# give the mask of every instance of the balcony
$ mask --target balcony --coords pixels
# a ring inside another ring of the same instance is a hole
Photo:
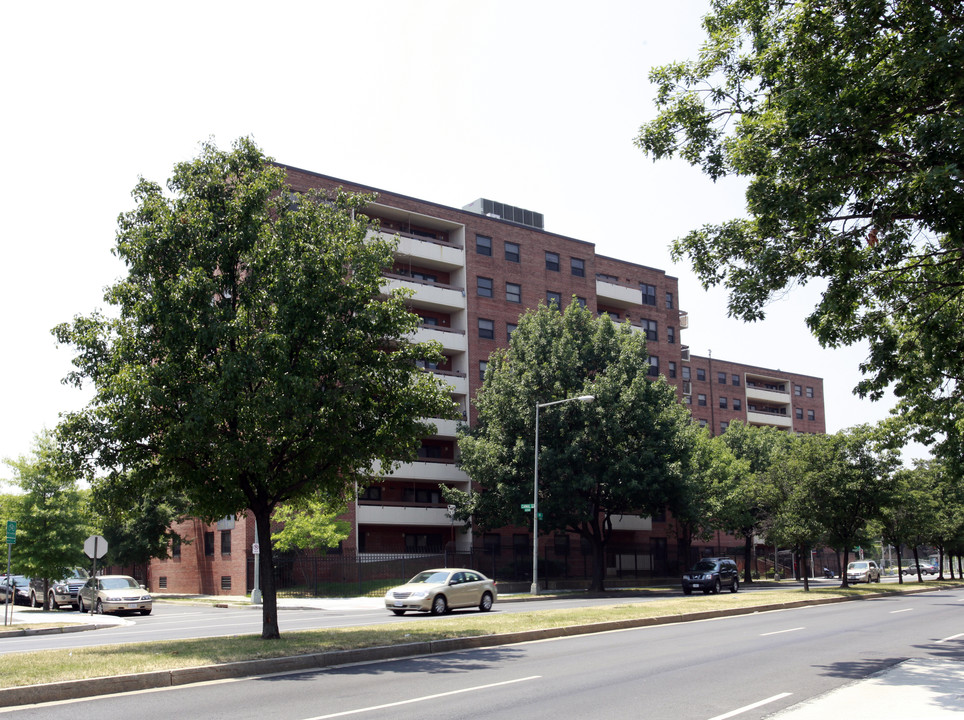
[[[433,373],[449,386],[449,392],[454,394],[465,395],[469,393],[469,386],[467,376],[463,373],[454,371],[434,370]]]
[[[395,254],[397,258],[411,259],[414,264],[450,271],[464,267],[465,262],[464,249],[445,242],[423,238],[405,232],[379,232],[378,235],[384,239],[390,239],[397,233],[399,240]]]
[[[357,524],[402,525],[439,526],[450,527],[455,526],[462,527],[464,522],[451,520],[446,507],[383,503],[379,504],[364,504],[360,501],[355,511]]]
[[[438,341],[446,351],[459,352],[467,352],[467,340],[465,331],[436,326],[426,325],[422,325],[411,337],[412,341],[419,343],[430,341]]]
[[[647,531],[652,531],[652,518],[648,516],[625,515],[611,516],[612,526],[614,530]]]
[[[425,460],[408,463],[403,463],[393,472],[385,476],[392,479],[428,482],[436,484],[443,482],[450,484],[461,483],[469,483],[469,476],[451,461],[441,462],[433,462]]]
[[[769,384],[765,385],[760,383],[752,383],[747,379],[746,386],[746,396],[747,400],[754,400],[775,403],[781,405],[789,405],[790,401],[790,394],[785,390],[780,390],[778,386]]]
[[[610,306],[625,308],[638,307],[642,305],[642,291],[638,288],[627,287],[596,278],[596,291],[597,301]]]
[[[466,305],[464,288],[441,284],[421,281],[386,272],[385,276],[388,281],[384,287],[387,292],[402,289],[413,291],[411,302],[416,306],[449,313],[453,310],[464,310]]]
[[[752,425],[765,425],[786,428],[792,427],[792,420],[789,415],[778,414],[773,412],[759,411],[755,411],[747,410],[747,422]]]

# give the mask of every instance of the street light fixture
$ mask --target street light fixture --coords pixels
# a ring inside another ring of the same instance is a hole
[[[544,403],[535,403],[535,439],[534,462],[534,485],[532,509],[533,515],[533,548],[532,571],[532,582],[529,594],[538,595],[538,498],[539,476],[539,412],[540,408],[576,401],[583,402],[591,402],[595,400],[595,395],[582,395],[575,397]]]

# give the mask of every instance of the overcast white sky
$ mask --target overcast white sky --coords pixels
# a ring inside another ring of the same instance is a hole
[[[683,163],[651,162],[632,145],[638,126],[654,115],[649,67],[694,56],[702,37],[699,21],[708,4],[701,0],[498,1],[472,3],[410,0],[292,1],[276,6],[253,2],[19,3],[7,5],[0,61],[4,109],[0,117],[6,149],[0,182],[6,275],[1,286],[2,318],[0,459],[29,454],[35,434],[57,424],[58,413],[82,406],[88,396],[59,383],[70,367],[70,349],[56,347],[50,328],[103,305],[103,289],[124,272],[112,253],[117,214],[132,207],[130,192],[140,176],[165,183],[175,162],[195,157],[200,142],[210,137],[223,147],[245,134],[280,162],[458,208],[481,196],[544,213],[547,230],[595,243],[601,254],[661,268],[680,279],[680,308],[689,311],[690,329],[681,337],[694,353],[824,377],[828,431],[886,417],[890,403],[873,404],[852,396],[862,349],[822,350],[802,322],[814,303],[813,291],[797,292],[771,307],[767,321],[749,326],[727,318],[723,293],[703,291],[686,265],[671,263],[668,244],[691,228],[742,214],[744,205],[739,184],[713,184]],[[0,484],[12,471],[1,466]]]

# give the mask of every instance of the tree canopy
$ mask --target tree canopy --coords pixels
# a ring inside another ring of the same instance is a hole
[[[820,279],[824,294],[806,322],[822,344],[832,347],[867,339],[870,350],[857,391],[876,400],[892,385],[902,412],[920,428],[920,440],[942,431],[956,444],[964,433],[964,358],[961,330],[964,325],[964,76],[964,6],[955,0],[711,0],[712,11],[703,21],[707,37],[697,59],[654,68],[649,77],[657,87],[657,117],[643,125],[635,143],[654,159],[679,156],[715,180],[729,175],[747,179],[747,216],[695,229],[674,243],[674,256],[689,258],[705,286],[722,285],[730,292],[729,313],[746,321],[762,318],[769,299],[791,287]]]
[[[415,366],[418,358],[440,359],[441,347],[409,342],[419,319],[406,309],[403,295],[385,291],[383,272],[391,266],[395,244],[378,236],[362,210],[371,199],[346,193],[291,195],[284,173],[248,139],[239,139],[228,152],[205,143],[196,159],[176,165],[166,194],[158,184],[142,179],[133,191],[136,208],[120,215],[115,252],[127,265],[127,275],[107,289],[105,299],[114,312],[80,316],[54,329],[57,340],[77,349],[70,383],[92,382],[96,395],[84,410],[65,417],[60,434],[95,484],[111,484],[137,492],[169,490],[185,498],[190,513],[209,520],[251,511],[258,527],[263,595],[263,638],[279,638],[270,521],[276,507],[315,496],[345,499],[357,480],[416,456],[419,438],[433,431],[424,418],[454,418],[455,407],[444,384]]]
[[[17,516],[8,518],[18,522],[15,548],[15,573],[45,580],[43,596],[44,610],[48,609],[48,583],[65,578],[74,567],[84,567],[88,564],[83,549],[84,542],[89,533],[91,521],[88,505],[50,433],[46,432],[36,437],[32,456],[5,461],[14,472],[14,483],[19,486],[23,494],[17,497]]]
[[[661,377],[650,377],[644,337],[625,325],[617,325],[605,314],[597,318],[573,300],[564,311],[543,305],[521,317],[508,347],[490,355],[483,385],[476,398],[477,423],[459,434],[460,464],[476,485],[473,495],[448,490],[447,497],[456,502],[461,516],[484,528],[529,525],[529,518],[519,506],[533,501],[535,405],[592,394],[594,403],[568,402],[541,409],[539,422],[539,530],[575,532],[592,544],[594,552],[592,588],[604,588],[604,549],[613,532],[613,516],[651,514],[680,502],[681,474],[689,452],[689,415],[677,400],[676,391]]]

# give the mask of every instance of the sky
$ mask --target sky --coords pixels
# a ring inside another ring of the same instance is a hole
[[[546,230],[595,243],[597,253],[662,269],[679,279],[680,305],[691,322],[681,338],[695,354],[823,377],[828,432],[886,417],[893,400],[871,403],[852,394],[865,348],[821,349],[803,323],[818,297],[814,288],[795,289],[769,307],[767,320],[749,325],[727,317],[725,293],[702,288],[685,261],[672,263],[670,242],[699,226],[744,214],[743,186],[736,180],[713,183],[682,161],[651,161],[632,144],[640,125],[655,116],[650,67],[694,57],[703,38],[699,19],[709,10],[705,0],[494,1],[368,0],[268,3],[175,0],[163,3],[13,3],[4,9],[6,32],[0,48],[0,127],[5,144],[0,190],[4,224],[0,231],[7,273],[0,287],[1,378],[0,459],[29,455],[37,434],[56,425],[59,413],[80,409],[91,395],[60,382],[70,369],[71,348],[58,347],[50,331],[57,324],[104,307],[103,290],[125,273],[113,252],[118,213],[134,208],[130,193],[140,176],[164,184],[176,163],[194,158],[205,140],[227,149],[236,138],[250,135],[267,155],[285,164],[454,207],[483,197],[544,213]],[[0,490],[13,471],[1,465]]]

